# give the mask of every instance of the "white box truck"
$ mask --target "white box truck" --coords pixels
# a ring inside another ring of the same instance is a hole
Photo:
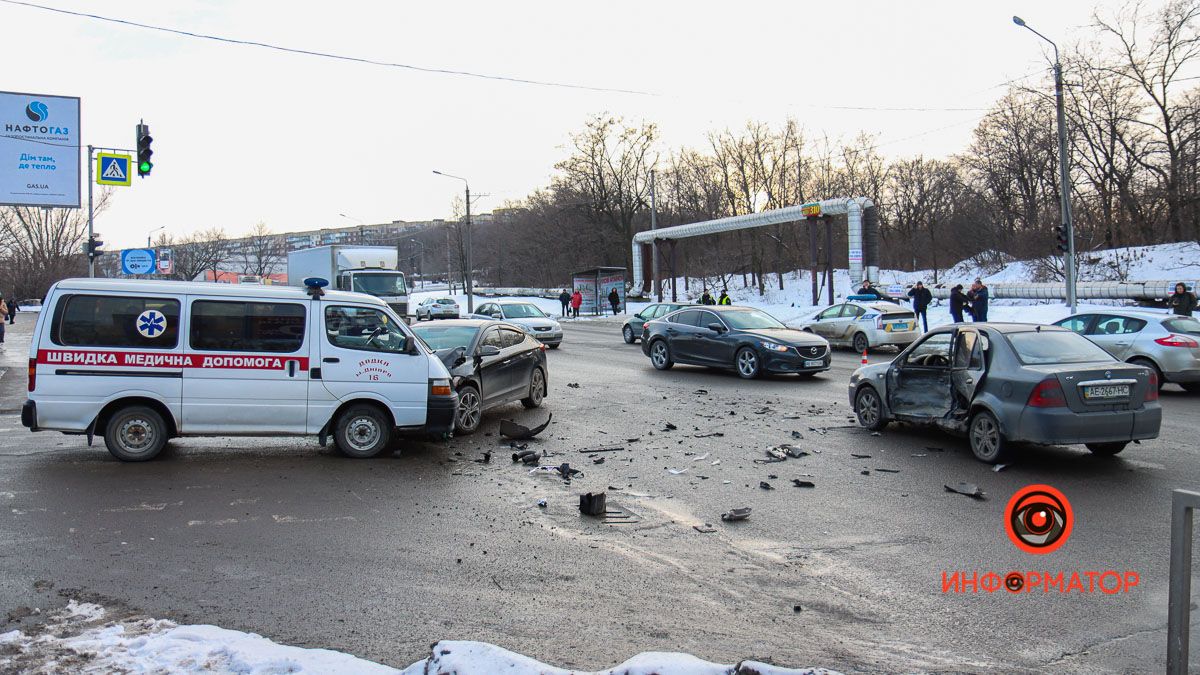
[[[288,285],[303,287],[305,279],[315,277],[326,279],[332,288],[369,294],[384,300],[401,318],[406,318],[408,313],[408,292],[404,274],[397,271],[398,259],[396,248],[386,246],[328,245],[292,251],[288,255]]]

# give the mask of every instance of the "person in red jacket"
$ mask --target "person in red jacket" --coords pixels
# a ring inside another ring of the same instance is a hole
[[[579,318],[579,311],[583,300],[581,292],[576,289],[574,293],[571,297],[570,303],[572,310],[573,318]]]

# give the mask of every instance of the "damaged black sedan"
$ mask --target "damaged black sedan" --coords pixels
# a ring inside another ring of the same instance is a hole
[[[763,373],[794,374],[805,377],[830,369],[831,356],[828,342],[824,338],[799,330],[790,328],[763,311],[749,307],[715,306],[702,309],[686,308],[645,323],[641,337],[643,351],[657,370],[667,370],[677,363],[735,370],[741,378],[752,379]]]
[[[546,346],[514,324],[491,320],[453,319],[435,323],[413,325],[412,330],[444,363],[452,376],[454,389],[459,399],[458,416],[455,422],[455,434],[471,434],[479,428],[484,410],[519,400],[527,409],[540,407],[548,390],[548,376]]]
[[[849,397],[860,425],[875,431],[894,421],[936,426],[951,432],[966,434],[976,459],[992,464],[1009,461],[1015,442],[1048,445],[1083,444],[1096,455],[1116,455],[1131,441],[1158,437],[1161,421],[1157,375],[1151,367],[1120,362],[1084,337],[1060,327],[1013,323],[957,324],[935,329],[901,352],[892,362],[862,366],[854,372],[849,385]]]

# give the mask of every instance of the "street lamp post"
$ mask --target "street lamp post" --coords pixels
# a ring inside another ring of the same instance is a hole
[[[424,285],[423,272],[423,260],[425,253],[425,246],[423,242],[419,241],[414,238],[410,238],[409,241],[413,244],[420,246],[420,251],[419,256],[417,259],[417,268],[420,279],[419,284],[422,289]]]
[[[467,297],[468,314],[473,313],[473,275],[472,242],[471,205],[469,183],[465,178],[444,173],[433,169],[434,174],[463,181],[465,186],[465,202],[466,232],[465,253],[466,257],[465,266],[465,290]]]
[[[1054,64],[1055,94],[1056,99],[1060,173],[1060,210],[1061,220],[1066,232],[1067,244],[1064,264],[1066,280],[1067,302],[1073,314],[1077,307],[1074,229],[1070,204],[1070,187],[1067,140],[1062,69],[1057,46],[1053,41],[1026,24],[1024,20],[1017,16],[1013,16],[1013,23],[1027,29],[1051,45],[1054,50],[1055,59]]]
[[[152,241],[152,235],[156,232],[160,231],[166,228],[165,224],[164,226],[152,229],[147,235],[147,249],[152,247],[151,239]]]

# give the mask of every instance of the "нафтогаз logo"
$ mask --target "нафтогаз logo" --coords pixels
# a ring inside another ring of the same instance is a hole
[[[38,101],[31,101],[27,106],[25,112],[30,121],[39,122],[45,121],[48,117],[48,108],[45,103]]]
[[[1005,529],[1009,537],[1018,548],[1030,554],[1047,554],[1061,547],[1069,537],[1073,526],[1073,511],[1067,499],[1059,490],[1047,485],[1037,484],[1027,486],[1017,491],[1009,501],[1005,510]]]

